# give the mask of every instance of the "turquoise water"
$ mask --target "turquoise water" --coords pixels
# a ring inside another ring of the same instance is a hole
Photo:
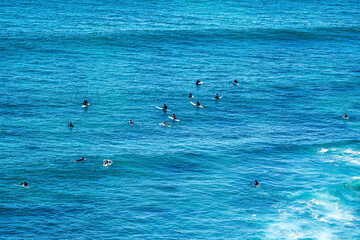
[[[0,3],[0,143],[0,238],[5,239],[351,239],[360,239],[360,113],[359,109],[360,77],[360,6],[357,1],[195,1],[54,1],[8,1]],[[187,97],[190,91],[205,108],[198,109],[191,105]],[[165,113],[155,108],[166,103],[171,112]],[[101,165],[104,158],[110,158],[114,163],[106,168]],[[92,104],[86,109],[80,107],[85,97]],[[182,121],[174,123],[167,117],[173,113]],[[259,189],[248,183],[256,179],[261,183]],[[88,160],[80,163],[70,162],[83,156]],[[29,182],[29,189],[18,186],[23,181]],[[158,125],[164,120],[172,127],[166,128]],[[205,83],[201,86],[194,86],[197,78]],[[341,117],[345,111],[351,117],[348,121]],[[216,93],[223,96],[219,101],[213,100]],[[70,121],[76,126],[72,129],[66,127]],[[236,77],[239,86],[231,84]],[[134,121],[134,127],[127,123],[130,119]]]

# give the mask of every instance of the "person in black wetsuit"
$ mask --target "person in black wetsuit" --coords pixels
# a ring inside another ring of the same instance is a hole
[[[235,78],[233,82],[236,86],[238,83],[236,79]]]
[[[88,102],[86,98],[85,101],[84,100],[83,105],[87,106],[88,104]]]
[[[259,184],[257,180],[255,180],[255,181],[250,183],[250,184],[254,184],[257,188],[259,185]]]
[[[166,111],[168,107],[167,106],[164,102],[164,105],[163,110]]]
[[[345,119],[349,119],[348,115],[345,113],[344,112],[343,118]]]
[[[220,99],[218,95],[219,94],[216,94],[215,99]]]
[[[172,115],[173,119],[173,120],[177,119],[175,116],[174,112]]]
[[[134,125],[134,123],[131,119],[128,123],[131,125]]]
[[[28,182],[27,184],[25,180],[23,183],[20,184],[23,185],[21,186],[28,187]]]
[[[196,104],[199,108],[200,105],[199,101],[198,100]]]
[[[196,85],[201,85],[199,79],[198,79],[196,83]]]
[[[192,98],[193,97],[191,92],[189,95],[189,98]]]
[[[72,127],[70,128],[74,127],[74,126],[72,122],[71,121],[68,125],[68,127]]]

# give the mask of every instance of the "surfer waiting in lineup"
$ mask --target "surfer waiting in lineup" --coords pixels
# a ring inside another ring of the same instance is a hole
[[[236,79],[234,79],[233,84],[237,85],[238,83]]]
[[[163,110],[166,111],[167,110],[167,106],[164,102],[164,105]]]
[[[131,119],[128,123],[131,125],[134,125],[134,123]]]
[[[162,124],[167,127],[170,127],[170,125],[166,124],[165,120],[164,122],[163,120]]]
[[[172,117],[174,120],[178,118],[175,117],[175,114],[173,112]]]
[[[196,83],[196,85],[201,85],[201,84],[199,80],[199,78]]]
[[[344,112],[343,118],[345,119],[349,119],[348,115],[345,113]]]
[[[197,107],[201,106],[199,102],[200,101],[197,101],[196,106],[199,106]]]
[[[72,122],[71,121],[68,125],[68,127],[72,127],[70,128],[74,127],[74,126]]]
[[[218,95],[219,94],[216,94],[215,99],[220,99]]]
[[[192,98],[193,96],[191,92],[189,95],[189,98]]]
[[[255,180],[255,181],[250,183],[250,184],[254,184],[257,188],[259,185],[259,184],[257,180]]]
[[[85,161],[86,159],[84,157],[80,157],[82,158],[78,160],[74,160],[77,162]]]
[[[25,180],[22,184],[21,182],[21,186],[26,187],[28,187],[28,182],[27,184]]]
[[[87,106],[88,104],[88,102],[86,98],[85,101],[84,100],[83,105]]]

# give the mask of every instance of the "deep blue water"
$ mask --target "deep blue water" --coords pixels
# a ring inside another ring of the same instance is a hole
[[[360,30],[360,1],[258,1],[39,1],[10,1],[0,2],[0,239],[360,239],[360,233]],[[190,91],[205,108],[198,109],[190,104],[187,97]],[[171,112],[164,113],[155,108],[166,103]],[[174,123],[167,117],[173,113],[182,121]],[[86,97],[91,104],[86,110],[80,106]],[[101,164],[106,157],[114,163],[106,168]],[[259,189],[248,183],[256,179],[261,183]],[[70,162],[83,156],[88,160],[78,163]],[[28,181],[30,188],[20,187],[19,182]],[[172,127],[166,128],[158,125],[164,120]],[[194,86],[197,78],[205,83],[201,86]],[[71,120],[75,126],[72,130],[66,126]],[[214,101],[216,92],[224,98]],[[350,120],[341,118],[346,111]],[[130,119],[136,123],[133,127],[127,123]],[[238,86],[231,84],[236,77]]]

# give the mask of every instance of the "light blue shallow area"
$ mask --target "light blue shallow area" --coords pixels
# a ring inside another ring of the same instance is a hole
[[[360,232],[360,6],[358,1],[258,1],[20,1],[10,0],[0,2],[0,239],[360,239]],[[196,108],[189,103],[189,92],[195,96],[191,101],[199,101],[204,108]],[[112,159],[113,164],[106,168],[101,165],[104,158]],[[165,113],[155,108],[165,103],[171,111]],[[91,104],[86,110],[80,106],[86,97]],[[168,117],[173,113],[182,121],[173,123]],[[256,179],[261,183],[259,189],[248,183]],[[83,156],[88,160],[80,163],[70,162]],[[21,188],[19,183],[27,180],[30,188]],[[170,129],[158,125],[163,120],[170,124]],[[341,117],[345,112],[351,117],[348,121]],[[201,86],[194,86],[197,79],[205,83]],[[213,98],[216,93],[224,97],[217,101]],[[72,129],[66,127],[70,121],[76,126]],[[236,77],[239,86],[231,84]],[[130,119],[134,121],[134,127],[127,123]]]

